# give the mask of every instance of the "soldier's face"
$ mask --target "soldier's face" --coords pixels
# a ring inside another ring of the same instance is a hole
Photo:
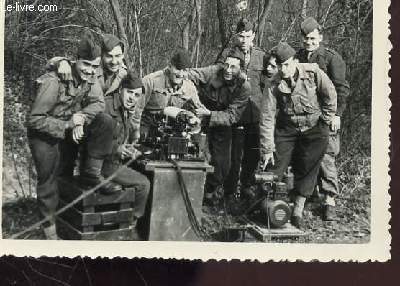
[[[105,70],[112,73],[116,73],[119,69],[123,63],[124,54],[120,45],[119,45],[115,47],[111,50],[111,51],[103,53],[102,59],[102,63]]]
[[[142,88],[133,89],[125,88],[124,88],[123,87],[121,97],[122,95],[122,100],[124,107],[125,108],[129,110],[133,109],[136,105],[139,100],[142,96],[143,95],[143,91]]]
[[[239,74],[241,69],[240,66],[240,60],[236,58],[234,58],[228,57],[225,61],[224,65],[224,69],[223,76],[226,81],[230,81],[236,78]]]
[[[303,43],[304,47],[307,51],[311,52],[319,48],[320,44],[323,39],[322,35],[317,28],[315,30],[306,35],[303,35]]]
[[[270,78],[277,74],[278,70],[278,66],[276,62],[276,58],[272,56],[271,56],[268,61],[267,63],[266,70],[267,76]]]
[[[94,60],[90,61],[91,60],[85,60],[81,59],[77,60],[75,66],[77,75],[79,76],[82,81],[86,81],[93,76],[96,72],[97,68],[99,68],[100,64],[100,57],[99,57]]]
[[[169,79],[172,86],[178,86],[182,85],[186,74],[186,71],[184,70],[180,70],[175,67],[171,65],[169,67]]]
[[[238,46],[242,51],[246,52],[250,50],[250,49],[253,45],[253,41],[255,37],[255,33],[251,30],[249,31],[243,31],[237,34],[236,37],[236,46]]]
[[[297,60],[294,59],[294,57],[291,57],[280,65],[279,66],[279,71],[280,71],[283,78],[290,78],[294,76],[296,69],[297,64]]]

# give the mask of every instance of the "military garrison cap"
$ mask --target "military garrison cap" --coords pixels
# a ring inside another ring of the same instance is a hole
[[[179,70],[185,69],[191,67],[191,61],[189,53],[184,49],[179,49],[178,51],[174,53],[173,57],[171,59],[171,64],[176,68]]]
[[[271,52],[272,55],[276,57],[277,63],[281,64],[282,63],[286,61],[290,58],[296,55],[296,51],[287,43],[285,42],[280,42]]]
[[[94,60],[101,55],[100,47],[99,46],[95,44],[94,39],[91,33],[84,33],[79,43],[77,53],[77,59],[88,60],[92,61],[93,60]]]
[[[249,19],[241,18],[237,24],[236,31],[238,33],[245,31],[248,32],[246,31],[254,30],[254,25],[251,21],[247,20]]]
[[[226,58],[231,57],[231,58],[235,58],[240,60],[240,64],[242,68],[243,67],[245,62],[245,57],[244,53],[238,48],[236,47],[232,49],[231,49],[226,56]]]
[[[102,37],[102,52],[109,52],[117,46],[120,45],[123,52],[124,50],[124,45],[122,41],[117,37],[111,34],[103,34]]]
[[[133,71],[129,71],[127,75],[123,80],[121,84],[122,88],[135,89],[144,87],[143,86],[142,80],[137,73]]]
[[[312,17],[308,17],[301,23],[300,28],[303,35],[306,35],[312,32],[316,29],[320,30],[321,28],[321,27],[317,21]]]

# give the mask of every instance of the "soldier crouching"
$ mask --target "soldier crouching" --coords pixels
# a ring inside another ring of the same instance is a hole
[[[61,81],[55,72],[47,73],[37,79],[38,87],[36,97],[31,110],[28,121],[28,140],[37,172],[37,196],[40,213],[43,217],[50,217],[49,222],[45,224],[44,231],[47,239],[57,239],[54,216],[59,202],[57,180],[59,176],[72,177],[79,146],[83,144],[85,151],[82,155],[85,159],[81,169],[81,178],[94,185],[102,183],[101,170],[104,158],[111,152],[112,144],[112,120],[110,116],[103,113],[105,106],[102,89],[94,74],[100,63],[100,48],[94,44],[93,39],[89,37],[82,39],[78,48],[77,60],[72,67],[72,80]],[[109,183],[103,188],[112,187]]]
[[[325,73],[315,64],[300,64],[293,58],[296,53],[287,43],[280,43],[272,54],[278,65],[280,77],[272,88],[266,90],[269,98],[263,112],[263,120],[268,127],[261,130],[273,130],[269,125],[275,122],[275,152],[276,158],[273,171],[281,180],[289,164],[293,164],[293,169],[295,180],[295,203],[291,223],[298,228],[302,228],[302,214],[306,198],[312,194],[316,183],[321,162],[327,147],[329,135],[329,128],[331,121],[335,115],[337,103],[337,96],[333,84]],[[267,146],[265,149],[270,151],[263,154],[263,161],[267,162],[273,159],[273,146]],[[261,146],[266,146],[265,142],[261,142]],[[277,108],[279,111],[274,120]],[[271,139],[268,144],[274,144]],[[269,136],[261,136],[264,138]]]
[[[141,79],[136,76],[137,75],[130,71],[121,83],[120,93],[113,93],[113,95],[105,97],[106,107],[106,113],[111,115],[113,123],[112,134],[113,134],[112,149],[112,153],[106,158],[103,168],[103,175],[107,177],[117,172],[112,181],[124,187],[135,187],[135,200],[133,226],[136,227],[138,219],[143,217],[150,188],[150,183],[146,176],[128,166],[121,166],[128,160],[137,158],[142,154],[133,146],[139,138],[139,128],[133,119],[136,111],[136,105],[143,95],[143,85]],[[134,241],[143,239],[135,227]]]

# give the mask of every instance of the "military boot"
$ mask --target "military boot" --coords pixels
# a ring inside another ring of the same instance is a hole
[[[56,231],[56,226],[55,224],[51,224],[50,226],[43,228],[44,233],[47,240],[57,240],[59,239]]]
[[[88,186],[93,187],[104,183],[105,179],[101,173],[103,164],[103,160],[101,159],[87,158],[87,159],[82,169],[80,176],[80,182]],[[122,190],[121,186],[110,181],[109,181],[97,190],[101,193],[106,195],[111,194],[118,192]]]

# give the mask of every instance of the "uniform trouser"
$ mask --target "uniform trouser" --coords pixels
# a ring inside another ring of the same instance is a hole
[[[214,191],[216,187],[223,185],[229,173],[230,168],[231,164],[231,155],[232,133],[232,128],[223,126],[224,127],[210,127],[207,134],[208,138],[209,150],[211,158],[210,164],[214,167],[214,172],[207,175],[206,184],[206,192],[210,193]]]
[[[328,125],[320,121],[317,125],[307,131],[303,132],[288,124],[281,126],[277,123],[275,134],[276,160],[272,171],[277,175],[279,180],[282,180],[283,175],[290,163],[293,165],[294,181],[295,189],[296,193],[308,198],[312,194],[316,184],[321,162],[327,148],[329,133],[329,129]]]
[[[338,133],[329,135],[329,140],[327,149],[321,163],[318,180],[319,189],[322,194],[337,195],[339,194],[338,176],[335,159],[339,153],[340,149],[340,135]]]
[[[225,183],[225,194],[231,194],[236,191],[239,179],[239,172],[240,174],[241,187],[247,187],[253,185],[255,182],[255,173],[258,167],[260,156],[260,136],[259,123],[252,123],[250,124],[246,124],[242,126],[236,126],[232,127],[232,140],[231,163],[231,168],[227,179]]]
[[[59,201],[57,178],[62,175],[71,176],[72,178],[73,173],[74,161],[77,156],[78,147],[71,139],[71,132],[67,132],[65,140],[57,139],[47,134],[38,132],[34,130],[28,130],[28,136],[29,144],[37,173],[37,197],[40,213],[43,217],[52,216],[56,211]],[[110,154],[112,146],[112,118],[108,115],[101,113],[94,118],[91,124],[85,127],[85,136],[83,144],[86,146],[87,156],[98,159],[103,159]],[[54,217],[50,221],[50,225],[56,221]]]
[[[114,182],[122,186],[127,187],[131,187],[135,188],[134,218],[139,218],[143,216],[145,211],[146,204],[148,197],[150,189],[150,182],[146,176],[139,172],[131,168],[118,163],[114,164],[110,161],[106,159],[103,166],[103,174],[106,178],[111,175],[115,172],[117,172],[116,176],[111,180]]]

